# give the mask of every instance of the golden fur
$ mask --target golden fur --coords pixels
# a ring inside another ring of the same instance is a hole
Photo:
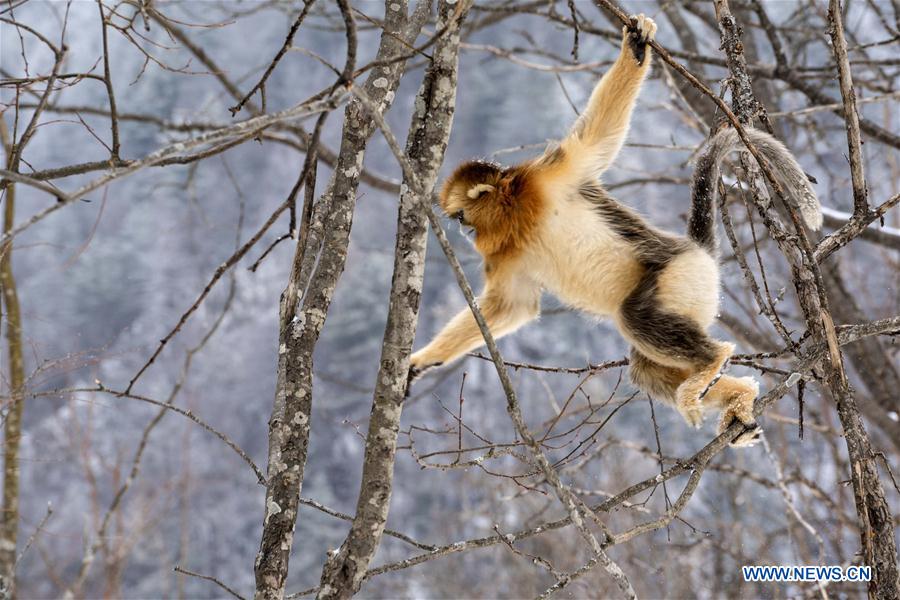
[[[596,180],[613,161],[625,141],[634,104],[650,65],[649,41],[657,29],[652,20],[640,15],[624,30],[620,56],[593,91],[586,109],[566,139],[537,158],[509,168],[477,161],[462,164],[446,181],[439,196],[443,211],[476,231],[475,246],[484,258],[485,288],[477,301],[494,336],[501,337],[538,316],[541,292],[546,290],[575,308],[595,316],[610,317],[632,346],[631,379],[641,389],[674,405],[690,425],[700,426],[704,409],[721,409],[720,431],[736,419],[749,426],[734,445],[750,445],[759,439],[751,408],[759,387],[753,378],[723,375],[707,390],[735,346],[706,337],[718,309],[719,284],[718,267],[708,242],[715,230],[687,238],[656,230],[635,213],[607,196]],[[411,356],[411,379],[430,367],[451,363],[484,342],[468,307],[453,318],[429,344]],[[712,218],[697,207],[699,232]]]

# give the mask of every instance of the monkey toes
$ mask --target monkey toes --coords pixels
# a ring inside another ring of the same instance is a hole
[[[719,427],[719,433],[723,432],[735,422],[744,424],[744,429],[730,444],[734,448],[742,447],[749,447],[753,446],[759,442],[762,433],[762,429],[754,420],[748,423],[742,421],[733,415],[728,421],[722,420]]]
[[[623,27],[623,34],[627,36],[630,33],[636,37],[639,42],[643,43],[647,43],[653,40],[657,29],[656,23],[650,18],[642,13],[638,15],[631,15],[630,18],[632,25]]]
[[[717,431],[719,435],[736,421],[743,424],[745,428],[743,432],[731,442],[731,447],[747,447],[755,445],[759,441],[762,430],[754,419],[753,412],[753,403],[758,394],[759,388],[758,382],[753,377],[744,377],[734,380],[744,388],[730,399],[722,412]]]

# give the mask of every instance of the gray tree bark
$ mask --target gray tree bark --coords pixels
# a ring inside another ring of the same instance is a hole
[[[19,523],[19,455],[24,398],[23,391],[25,380],[21,326],[21,313],[12,266],[12,240],[0,246],[0,293],[5,314],[8,351],[8,376],[10,401],[4,414],[2,512],[0,519],[0,598],[15,598],[15,573],[18,529]],[[7,186],[4,207],[3,232],[7,233],[13,228],[15,217],[15,184]],[[10,149],[12,143],[4,122],[0,121],[0,132],[8,160],[12,160]]]
[[[863,385],[866,393],[859,399],[859,407],[865,417],[885,433],[887,440],[900,451],[900,424],[889,417],[888,412],[900,412],[900,396],[896,392],[900,387],[900,375],[894,362],[877,336],[864,338],[843,348],[842,352]],[[841,275],[839,256],[833,256],[821,263],[822,275],[829,304],[836,321],[840,323],[861,323],[868,319],[851,292],[847,288]],[[777,106],[777,92],[771,79],[757,77],[751,83],[764,112],[766,106]],[[751,62],[759,62],[759,54],[754,38],[750,36],[743,40],[744,53]],[[878,229],[866,229],[858,237],[865,239],[880,239],[880,243],[890,244],[893,240],[885,240]],[[777,48],[773,48],[778,63],[786,65],[787,60],[776,38]],[[825,224],[836,229],[846,222],[825,215]],[[761,21],[768,23],[768,16],[760,3],[756,2],[754,6]],[[745,6],[734,9],[739,19],[744,20],[751,9]],[[776,136],[781,137],[781,131],[778,123],[772,123]],[[773,29],[770,35],[778,35]]]
[[[449,139],[455,104],[460,25],[468,9],[468,2],[441,0],[437,28],[444,33],[434,47],[433,58],[417,94],[406,146],[406,156],[414,168],[417,182],[404,176],[400,197],[394,267],[388,314],[367,437],[362,478],[355,517],[348,535],[338,551],[330,556],[323,568],[318,599],[349,598],[357,592],[379,545],[388,515],[392,491],[394,464],[403,400],[406,393],[410,354],[415,335],[424,273],[428,222],[425,209],[430,200]]]
[[[280,301],[279,355],[276,394],[269,424],[269,455],[265,510],[260,546],[255,565],[256,598],[270,600],[283,599],[308,447],[312,401],[313,352],[326,318],[334,290],[345,264],[352,220],[367,142],[376,127],[358,100],[352,99],[345,110],[340,151],[328,190],[318,202],[311,217],[308,236],[300,236],[288,283]],[[419,10],[409,18],[406,0],[386,0],[385,19],[376,60],[385,60],[384,66],[371,70],[363,87],[383,112],[390,106],[406,64],[406,56],[424,21]]]
[[[824,385],[834,399],[846,442],[850,461],[851,479],[858,518],[864,564],[873,567],[873,577],[868,588],[869,597],[886,600],[900,598],[900,577],[892,517],[878,473],[875,455],[847,379],[823,280],[805,232],[792,207],[787,207],[795,224],[796,236],[789,236],[768,214],[764,203],[757,202],[767,227],[790,265],[799,302],[814,340],[827,345],[830,356],[819,364],[824,373]],[[732,98],[734,111],[742,123],[750,123],[756,103],[743,57],[741,33],[730,11],[727,0],[715,0],[716,12],[729,69],[732,73]],[[864,183],[856,180],[862,176],[862,170],[854,171],[855,206],[860,210],[859,190],[865,188]],[[836,0],[832,0],[828,15],[839,23],[839,12]],[[850,124],[854,122],[850,115],[855,108],[852,104],[845,107],[845,116]],[[836,27],[835,36],[840,35],[841,27]]]

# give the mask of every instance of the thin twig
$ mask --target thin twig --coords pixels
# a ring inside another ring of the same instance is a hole
[[[245,598],[230,587],[215,577],[193,572],[178,565],[176,565],[173,570],[178,573],[180,573],[212,582],[231,595],[239,600],[246,600]]]
[[[280,60],[290,47],[297,31],[309,12],[316,0],[305,0],[304,6],[290,28],[285,40],[281,47],[269,65],[261,78],[235,106],[228,109],[234,117],[258,89],[261,93],[261,109],[264,113],[266,109],[265,96],[264,90],[266,82]]]
[[[838,68],[840,88],[844,108],[843,112],[846,125],[850,166],[854,201],[854,217],[864,217],[868,211],[867,191],[862,161],[859,117],[857,112],[856,101],[841,13],[840,0],[830,0],[828,9],[829,31],[832,41],[832,47]]]

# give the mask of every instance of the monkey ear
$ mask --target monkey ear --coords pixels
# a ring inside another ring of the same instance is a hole
[[[481,183],[483,184],[478,184],[470,188],[467,192],[468,198],[473,199],[477,199],[482,193],[487,192],[495,192],[495,187],[489,184],[485,184]]]

